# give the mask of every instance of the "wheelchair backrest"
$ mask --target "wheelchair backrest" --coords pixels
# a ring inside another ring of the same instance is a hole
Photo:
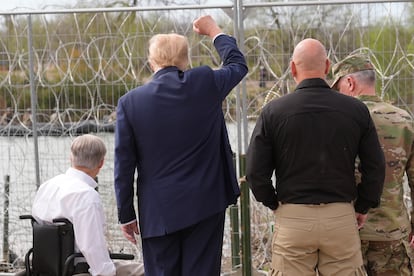
[[[59,219],[54,220],[54,224],[40,224],[34,220],[32,221],[33,233],[33,248],[32,267],[33,275],[44,276],[62,276],[64,266],[67,258],[74,253],[74,233],[72,224],[66,219]],[[73,269],[73,261],[72,264],[68,266],[69,271],[68,275],[72,275]]]

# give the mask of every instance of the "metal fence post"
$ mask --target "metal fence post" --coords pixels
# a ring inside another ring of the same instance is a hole
[[[239,169],[239,175],[242,180],[240,182],[241,194],[240,201],[241,235],[242,257],[242,276],[252,276],[251,257],[251,248],[250,225],[250,191],[247,183],[244,179],[245,173],[245,154],[247,150],[248,142],[247,101],[246,82],[244,78],[238,87],[236,101],[238,129]],[[234,28],[235,36],[238,40],[240,50],[244,53],[244,29],[243,22],[244,18],[243,13],[244,9],[242,0],[234,0]]]
[[[9,202],[10,190],[10,176],[5,174],[4,179],[4,204],[3,209],[4,213],[3,218],[3,258],[4,262],[7,263],[9,262],[9,239],[8,241],[9,233],[9,206],[10,200]]]
[[[240,265],[240,236],[239,215],[239,208],[237,204],[235,204],[229,207],[230,215],[231,237],[231,253],[232,259],[231,257],[232,268],[233,270],[237,269]],[[237,156],[233,155],[233,163],[236,168],[236,157]]]
[[[251,250],[250,213],[250,194],[249,187],[247,181],[243,178],[240,183],[241,193],[241,230],[242,236],[241,234],[242,240],[242,276],[251,276],[252,274]],[[245,155],[242,155],[240,159],[240,172],[245,174],[245,166],[246,160]]]
[[[29,75],[30,81],[31,103],[32,121],[32,125],[34,149],[34,156],[35,160],[34,165],[35,165],[36,181],[36,187],[39,188],[40,184],[40,176],[38,146],[37,122],[37,95],[35,87],[34,63],[33,42],[33,37],[32,18],[30,14],[28,16],[28,40],[29,62]]]

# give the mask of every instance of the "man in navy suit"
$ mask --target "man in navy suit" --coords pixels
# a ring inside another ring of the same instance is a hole
[[[236,203],[240,193],[233,165],[232,154],[222,110],[222,101],[247,73],[248,69],[243,54],[239,51],[235,39],[224,34],[211,16],[202,16],[193,22],[193,28],[196,33],[212,38],[215,47],[223,62],[222,68],[215,70],[207,66],[203,66],[186,70],[188,63],[188,42],[186,37],[175,34],[159,34],[151,38],[149,45],[149,63],[154,73],[152,80],[145,84],[130,91],[118,100],[115,140],[115,188],[119,220],[125,238],[136,244],[135,234],[141,233],[145,271],[146,276],[170,275],[174,276],[183,275],[212,276],[220,274],[222,248],[225,217],[225,211],[228,206]],[[136,169],[138,178],[136,192],[138,200],[139,230],[134,205],[134,176]]]

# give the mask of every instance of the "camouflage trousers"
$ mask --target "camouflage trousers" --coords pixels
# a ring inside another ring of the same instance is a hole
[[[373,241],[361,240],[361,248],[365,267],[369,276],[411,276],[412,274],[411,262],[408,253],[408,249],[402,240],[390,241]]]

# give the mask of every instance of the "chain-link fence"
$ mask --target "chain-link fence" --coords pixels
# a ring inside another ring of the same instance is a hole
[[[232,145],[238,159],[244,155],[255,119],[263,106],[269,101],[293,90],[295,85],[289,74],[289,60],[294,47],[303,38],[311,37],[319,39],[326,47],[333,64],[352,52],[363,52],[369,54],[378,74],[377,91],[383,98],[413,112],[414,65],[414,5],[409,1],[291,1],[248,3],[235,0],[235,4],[214,5],[139,7],[109,7],[97,9],[66,9],[50,11],[0,12],[0,149],[2,153],[0,165],[0,232],[3,239],[0,247],[3,253],[0,271],[11,271],[20,265],[26,251],[31,245],[30,222],[17,219],[20,214],[30,214],[31,204],[38,185],[57,174],[65,171],[69,165],[69,147],[72,137],[84,133],[92,132],[104,139],[109,149],[105,164],[99,176],[99,191],[104,199],[108,225],[107,237],[111,251],[131,252],[141,259],[140,247],[134,248],[123,238],[118,226],[113,188],[113,156],[115,107],[120,96],[151,78],[151,71],[146,60],[147,42],[153,34],[175,32],[189,37],[191,52],[191,67],[205,64],[214,67],[220,66],[220,61],[209,39],[193,34],[192,21],[201,14],[212,14],[226,32],[236,37],[248,61],[249,73],[243,82],[228,96],[223,105]],[[254,270],[266,270],[270,259],[269,243],[271,239],[273,220],[272,213],[251,199],[249,209],[251,261]],[[240,262],[240,247],[234,247],[235,237],[246,240],[237,224],[228,220],[223,250],[223,274],[232,271]],[[243,175],[242,167],[237,165],[239,173]]]

